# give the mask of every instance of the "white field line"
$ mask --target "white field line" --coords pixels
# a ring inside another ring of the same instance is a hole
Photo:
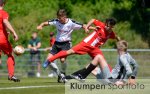
[[[15,89],[23,89],[34,88],[38,88],[51,87],[60,87],[64,85],[42,85],[40,86],[26,86],[14,87],[8,87],[0,88],[0,90],[4,90]]]
[[[51,87],[61,87],[65,85],[42,85],[40,86],[27,86],[13,87],[8,87],[0,88],[0,90],[10,90],[13,89],[11,90],[18,89],[27,89],[34,88],[38,88]],[[145,84],[143,85],[150,86],[150,84]],[[68,85],[67,84],[67,86],[68,86]]]

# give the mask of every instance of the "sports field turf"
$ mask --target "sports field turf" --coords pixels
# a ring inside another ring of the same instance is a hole
[[[65,92],[64,84],[55,82],[57,81],[55,77],[55,79],[45,78],[27,78],[21,79],[21,82],[17,83],[11,82],[13,81],[9,81],[6,79],[1,79],[0,77],[0,94],[64,94]]]
[[[65,89],[65,87],[63,83],[58,83],[56,82],[56,78],[50,79],[52,78],[23,78],[22,77],[21,82],[17,83],[11,82],[13,81],[9,81],[5,78],[4,80],[4,78],[0,78],[0,94],[65,94]],[[72,89],[71,91],[67,92],[66,93],[67,94],[149,94],[150,90],[150,80],[148,79],[138,79],[138,83],[139,83],[144,85],[144,89],[137,89],[133,90],[129,89],[121,90],[114,87],[113,91],[112,89],[106,90],[108,89],[102,90],[103,89],[92,90],[86,89],[83,91],[80,89],[76,90],[78,89]]]

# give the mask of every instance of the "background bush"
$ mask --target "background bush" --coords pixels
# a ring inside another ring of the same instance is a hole
[[[21,44],[25,47],[27,47],[28,42],[31,37],[31,33],[38,30],[36,30],[36,26],[42,22],[51,19],[56,18],[56,11],[60,8],[64,8],[66,9],[68,13],[68,17],[69,17],[78,21],[82,23],[87,23],[90,19],[94,18],[98,19],[104,22],[106,18],[111,17],[115,17],[117,20],[117,24],[114,30],[117,34],[119,36],[123,39],[127,40],[129,43],[129,47],[132,48],[149,48],[150,46],[150,9],[143,0],[8,0],[5,9],[10,15],[10,20],[15,29],[19,36],[20,40],[16,43],[14,43],[11,36],[10,40],[14,45]],[[49,44],[49,32],[54,31],[56,34],[56,30],[55,27],[51,26],[46,26],[42,31],[38,31],[42,41],[42,47],[47,47]],[[74,45],[81,41],[87,34],[84,33],[84,30],[79,30],[72,33],[72,39],[73,45]],[[115,43],[114,41],[110,40],[109,40],[104,47],[105,48],[113,48]]]

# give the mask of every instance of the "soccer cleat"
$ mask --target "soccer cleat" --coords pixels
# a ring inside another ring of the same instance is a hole
[[[58,77],[57,82],[60,83],[61,83],[60,78],[61,80],[61,76],[59,74]]]
[[[66,74],[62,72],[60,73],[62,74],[58,75],[58,77],[57,82],[60,83],[61,83],[61,79],[64,74],[65,77]]]
[[[50,63],[47,59],[43,64],[43,68],[49,67],[48,66]]]
[[[19,79],[14,76],[10,77],[8,77],[8,80],[16,82],[20,82],[20,79]]]
[[[78,74],[79,75],[71,75],[69,76],[73,79],[75,79],[81,82],[85,82],[85,79],[83,79],[82,75]]]
[[[64,74],[62,72],[58,77],[58,83],[65,83],[69,80],[66,79]]]

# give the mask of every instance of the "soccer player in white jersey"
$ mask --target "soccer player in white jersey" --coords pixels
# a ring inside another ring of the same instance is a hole
[[[116,22],[116,20],[112,18],[107,18],[105,22],[102,22],[96,19],[93,19],[89,21],[85,28],[85,31],[89,32],[87,31],[90,29],[94,29],[94,31],[90,34],[88,36],[75,46],[73,47],[69,50],[65,51],[61,51],[50,58],[46,61],[45,62],[49,63],[49,64],[55,60],[62,57],[68,56],[73,54],[77,54],[81,55],[85,54],[89,54],[89,55],[92,59],[92,61],[86,69],[85,68],[84,75],[85,73],[84,78],[91,73],[91,71],[95,69],[97,65],[99,65],[101,66],[101,70],[109,70],[107,63],[102,52],[99,48],[100,46],[104,45],[107,41],[109,39],[113,39],[118,40],[120,39],[114,32],[112,28],[115,26]],[[93,23],[95,26],[95,28],[90,28],[90,27]],[[104,76],[107,77],[107,76],[108,75]],[[103,73],[106,74],[108,73]],[[94,64],[95,63],[97,64]]]
[[[56,26],[57,31],[56,40],[53,46],[52,45],[52,49],[48,55],[47,58],[48,59],[59,52],[63,50],[69,50],[71,47],[71,35],[73,31],[73,30],[77,30],[83,27],[83,24],[78,23],[69,18],[67,18],[67,15],[65,9],[61,9],[57,11],[57,18],[52,20],[49,20],[40,24],[41,25],[37,26],[37,29],[40,30],[45,26],[52,25]],[[66,69],[66,65],[65,61],[66,57],[62,57],[64,58],[60,58],[61,64],[62,62],[64,66],[65,67],[61,69],[65,69],[63,71],[64,73]],[[59,79],[61,74],[57,66],[52,65],[57,73],[58,75],[58,77]],[[48,66],[44,63],[43,66],[44,67]],[[58,78],[58,82],[60,82],[59,80]]]

